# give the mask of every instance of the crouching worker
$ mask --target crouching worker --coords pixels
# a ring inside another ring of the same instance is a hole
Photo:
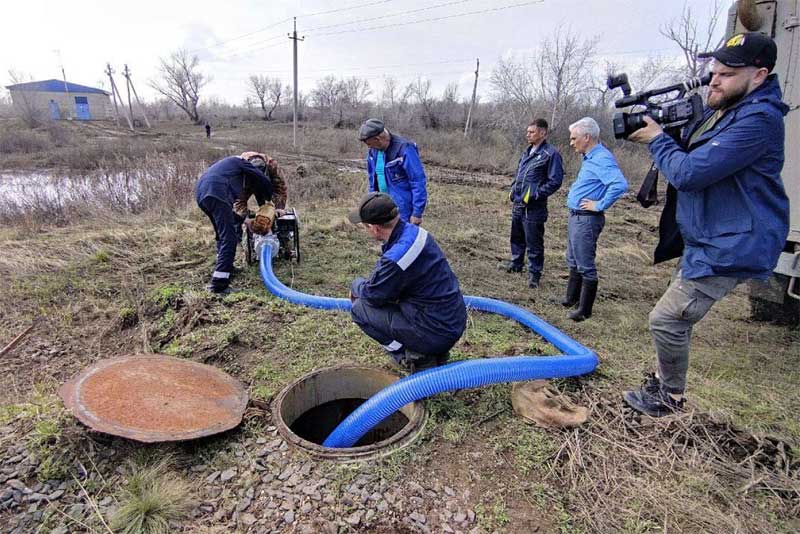
[[[382,243],[382,253],[369,279],[357,278],[351,285],[352,319],[366,334],[382,345],[394,361],[412,373],[444,364],[449,357],[449,351],[463,334],[467,316],[465,304],[458,282],[443,253],[432,236],[422,227],[400,220],[397,204],[385,193],[371,192],[362,197],[357,208],[349,214],[349,220],[355,224],[361,223],[369,236]]]
[[[260,155],[248,157],[234,156],[225,158],[213,164],[201,175],[196,186],[196,199],[199,207],[210,219],[215,231],[217,254],[215,268],[207,290],[216,294],[226,294],[230,292],[230,278],[234,271],[234,260],[237,243],[241,241],[243,217],[234,211],[234,203],[241,199],[246,190],[255,196],[260,207],[272,199],[272,183],[265,173],[267,169],[267,160]],[[266,227],[267,232],[272,224],[262,216],[259,221],[259,227]]]

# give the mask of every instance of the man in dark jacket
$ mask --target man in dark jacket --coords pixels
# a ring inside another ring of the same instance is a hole
[[[390,133],[385,127],[383,122],[377,119],[368,119],[360,128],[359,139],[369,147],[367,157],[368,191],[388,193],[398,206],[400,217],[403,221],[418,225],[422,222],[423,215],[427,202],[426,175],[415,143],[397,135]]]
[[[668,180],[670,188],[660,225],[659,261],[683,255],[672,283],[648,317],[657,355],[657,371],[647,379],[640,389],[623,393],[625,402],[636,410],[654,416],[666,415],[683,407],[692,326],[701,320],[713,305],[746,279],[766,279],[771,275],[788,235],[789,204],[779,175],[784,161],[784,116],[787,112],[776,75],[770,74],[777,57],[776,44],[768,37],[759,33],[734,34],[720,49],[700,57],[713,56],[712,74],[704,119],[693,131],[685,132],[681,145],[664,133],[659,125],[646,117],[647,126],[629,136],[632,141],[647,143],[655,164]],[[668,231],[677,223],[678,234]],[[664,242],[668,237],[673,237],[671,245]]]
[[[538,288],[544,263],[544,226],[548,216],[547,198],[560,188],[563,178],[563,168],[560,153],[547,142],[548,124],[545,119],[540,118],[530,123],[526,131],[526,139],[529,145],[520,158],[517,171],[509,195],[512,205],[511,234],[510,238],[511,250],[511,260],[500,267],[509,272],[522,272],[526,247],[528,254],[528,286],[533,289]]]
[[[241,239],[241,227],[244,219],[234,211],[234,203],[243,196],[243,191],[251,191],[260,206],[272,198],[272,185],[265,173],[268,164],[260,155],[245,159],[239,156],[231,156],[214,163],[201,175],[196,186],[196,199],[199,207],[210,219],[215,230],[217,253],[215,268],[207,291],[217,294],[224,294],[230,292],[229,284],[233,269],[236,246]]]
[[[450,357],[448,352],[461,336],[465,328],[467,315],[465,304],[458,282],[443,253],[433,238],[426,230],[401,220],[397,206],[389,195],[373,192],[363,196],[357,208],[348,215],[353,224],[361,223],[369,236],[383,243],[381,255],[369,279],[357,278],[351,285],[352,319],[368,336],[379,342],[395,361],[413,372],[443,364]]]

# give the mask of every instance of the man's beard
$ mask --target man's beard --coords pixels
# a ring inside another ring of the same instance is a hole
[[[718,110],[727,109],[739,102],[742,98],[748,94],[748,88],[746,85],[733,93],[726,95],[720,95],[718,99],[715,98],[716,94],[712,93],[708,99],[707,104],[711,109]]]

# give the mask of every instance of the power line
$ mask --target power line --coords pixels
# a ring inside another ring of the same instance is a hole
[[[346,69],[350,71],[355,70],[369,70],[390,68],[399,67],[405,67],[431,65],[453,64],[464,63],[472,63],[472,60],[467,59],[463,60],[447,60],[411,63],[386,64],[378,65],[343,67],[334,67],[309,70],[305,71],[313,73],[320,72],[340,71]],[[284,69],[260,70],[236,70],[228,69],[229,72],[239,72],[251,74],[258,74],[279,73],[284,72],[291,67],[287,67]]]
[[[265,31],[272,28],[290,21],[294,18],[300,17],[309,18],[317,16],[340,12],[366,7],[384,4],[395,0],[382,0],[375,2],[364,3],[356,5],[300,15],[296,17],[288,17],[279,21],[257,30],[206,46],[195,49],[188,52],[191,54],[225,45],[231,42],[245,38]],[[267,38],[268,41],[278,37],[282,37],[283,35]]]
[[[533,0],[531,1],[473,11],[409,21],[375,26],[363,28],[358,28],[331,32],[327,32],[316,34],[317,37],[365,31],[371,31],[381,29],[418,24],[428,22],[432,22],[449,19],[504,10],[536,4],[543,3],[545,0]],[[248,53],[271,47],[276,45],[263,46],[258,46],[237,52],[231,56],[227,56],[224,60],[244,53]],[[416,11],[422,11],[439,7],[475,0],[455,0],[457,1],[440,4],[436,6],[430,6]],[[265,43],[280,37],[283,37],[275,35],[261,42]],[[348,23],[342,23],[337,26],[344,26],[352,24],[353,22]],[[410,13],[415,11],[407,12],[405,13]]]
[[[316,35],[317,37],[324,36],[356,32],[371,31],[392,27],[405,26],[427,22],[431,22],[492,12],[493,12],[536,4],[543,3],[545,0],[533,0],[531,1],[485,9],[430,18],[398,23],[381,25],[369,27],[321,33]]]
[[[476,1],[474,0],[456,0],[452,1],[425,7],[407,11],[400,12],[362,19],[359,19],[348,22],[315,27],[305,30],[305,33],[310,33],[318,30],[344,26],[350,25],[363,22],[367,22],[400,16],[409,15],[415,13],[432,10],[437,8],[466,3]]]

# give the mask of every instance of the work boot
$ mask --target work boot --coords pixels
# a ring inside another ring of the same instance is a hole
[[[522,272],[522,265],[516,263],[512,261],[502,262],[498,265],[498,269],[502,270],[509,273],[515,272],[517,273]]]
[[[591,318],[593,305],[596,297],[598,284],[598,280],[584,280],[581,287],[579,305],[577,309],[569,312],[568,317],[574,321],[578,322]]]
[[[227,286],[223,288],[216,287],[212,285],[208,285],[206,288],[206,291],[214,295],[223,296],[230,294],[233,290],[231,287]]]
[[[653,417],[661,417],[682,410],[685,403],[685,399],[676,400],[667,392],[664,386],[654,374],[649,374],[640,388],[635,390],[627,391],[623,393],[623,399],[628,406],[637,411]]]
[[[578,270],[570,269],[569,277],[566,291],[566,295],[564,299],[560,301],[562,306],[570,308],[578,304],[581,292],[582,282],[582,277]]]
[[[536,289],[539,287],[541,274],[539,273],[529,273],[528,280],[528,287],[531,289]]]
[[[412,374],[441,366],[447,363],[450,355],[449,352],[444,354],[436,355],[429,355],[413,352],[415,351],[406,351],[416,358],[410,359],[409,368],[409,372]]]

